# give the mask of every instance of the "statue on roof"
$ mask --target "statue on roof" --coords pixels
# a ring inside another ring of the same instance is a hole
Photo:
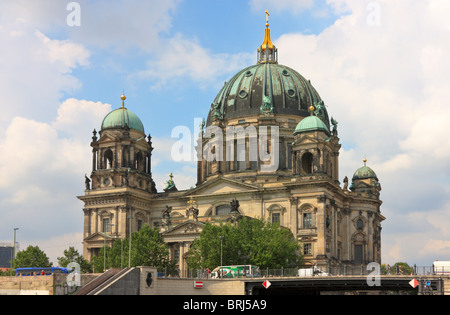
[[[271,100],[268,96],[263,96],[263,104],[260,109],[261,114],[264,115],[268,115],[273,114],[273,110],[274,110]]]
[[[166,183],[166,185],[164,189],[165,192],[169,192],[178,191],[175,184],[173,180],[173,176],[172,172],[169,176],[170,178]]]
[[[331,122],[333,126],[332,134],[335,135],[339,134],[338,133],[337,129],[338,123],[332,116],[331,121]]]

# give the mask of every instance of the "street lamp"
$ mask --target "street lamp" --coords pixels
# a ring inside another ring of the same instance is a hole
[[[104,235],[104,267],[103,272],[107,271],[106,270],[106,237],[110,237],[105,233],[103,233]],[[105,227],[111,226],[110,227],[114,226],[115,225],[111,223],[107,223],[106,222]],[[110,229],[108,228],[107,227],[105,232],[106,232]]]
[[[219,236],[221,245],[221,257],[220,266],[224,265],[223,264],[222,257],[223,259],[223,240],[224,236]]]
[[[130,220],[129,223],[129,259],[128,268],[131,268],[131,242],[132,226],[132,219],[136,218],[135,217],[131,215],[131,208],[130,210],[130,214],[127,218]]]
[[[14,235],[13,252],[13,258],[11,262],[11,269],[13,269],[14,265],[15,256],[16,252],[16,231],[20,229],[18,228],[14,228]]]

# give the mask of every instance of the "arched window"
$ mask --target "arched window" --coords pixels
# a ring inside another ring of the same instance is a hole
[[[139,152],[136,154],[135,165],[135,169],[140,170],[138,171],[142,171],[144,170],[143,166],[144,166],[143,160],[143,156],[141,152]]]
[[[364,226],[363,220],[362,219],[358,219],[356,223],[357,229],[359,230],[363,230]]]
[[[104,154],[104,165],[106,169],[108,169],[113,168],[113,153],[109,148]]]
[[[303,225],[302,223],[303,228],[312,228],[313,226],[312,213],[310,212],[306,212],[308,213],[303,213],[302,220],[303,218]]]
[[[302,168],[303,174],[312,174],[313,172],[313,156],[311,153],[307,152],[302,157]]]
[[[221,205],[216,207],[216,215],[228,215],[230,213],[231,209],[231,205],[229,204],[224,204],[226,205]]]

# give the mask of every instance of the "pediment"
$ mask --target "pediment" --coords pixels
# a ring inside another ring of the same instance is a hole
[[[233,192],[239,193],[247,191],[257,191],[261,189],[259,186],[245,183],[223,177],[218,177],[218,178],[210,180],[206,182],[187,192],[186,196],[193,195],[213,195],[235,193]]]
[[[372,188],[372,186],[365,182],[361,181],[358,181],[352,185],[354,186],[352,187],[357,188]]]
[[[177,236],[199,234],[201,233],[205,224],[203,223],[191,220],[182,223],[162,233],[162,237]]]
[[[111,237],[101,232],[96,232],[96,233],[89,235],[86,239],[85,237],[84,241],[94,242],[99,241],[110,240],[114,237],[111,236]]]
[[[99,140],[97,141],[100,142],[113,141],[117,141],[118,139],[118,137],[114,135],[107,132],[103,132]]]
[[[312,144],[316,144],[326,142],[326,139],[328,138],[317,137],[309,135],[304,135],[300,137],[292,144],[295,146],[299,145]]]

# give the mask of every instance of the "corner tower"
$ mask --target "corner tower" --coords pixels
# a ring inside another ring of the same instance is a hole
[[[85,196],[77,197],[84,202],[84,256],[90,260],[92,256],[97,255],[102,246],[112,243],[115,238],[125,238],[133,231],[138,230],[144,223],[150,223],[150,199],[157,192],[152,178],[151,167],[151,158],[153,149],[150,135],[146,137],[143,125],[139,117],[125,107],[126,95],[121,95],[122,106],[108,114],[103,120],[99,134],[94,130],[91,144],[92,150],[92,171],[90,177],[85,176],[86,184]]]

